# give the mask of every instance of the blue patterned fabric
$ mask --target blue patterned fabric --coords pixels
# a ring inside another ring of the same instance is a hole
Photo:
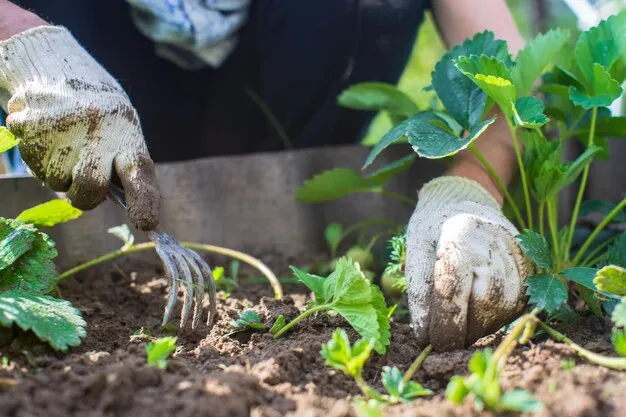
[[[197,69],[208,66],[218,68],[237,46],[237,31],[247,22],[248,10],[251,0],[126,0],[132,7],[132,16],[136,26],[146,36],[156,42],[155,49],[158,55],[171,61],[185,69]]]

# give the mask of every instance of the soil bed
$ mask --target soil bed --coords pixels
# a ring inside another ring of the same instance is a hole
[[[347,326],[342,318],[323,316],[307,320],[277,342],[268,334],[241,334],[233,338],[224,337],[231,330],[227,324],[245,308],[253,308],[269,326],[280,313],[291,319],[305,303],[307,295],[303,286],[285,286],[285,301],[273,300],[269,285],[251,284],[234,291],[230,298],[220,300],[216,325],[208,336],[206,326],[179,334],[178,348],[165,372],[148,366],[145,361],[146,338],[130,336],[140,328],[149,329],[154,336],[165,335],[160,325],[167,285],[153,265],[143,265],[140,269],[114,266],[108,269],[88,272],[61,283],[61,294],[82,310],[88,323],[88,336],[81,346],[64,355],[55,353],[28,335],[6,330],[0,337],[0,352],[7,357],[0,369],[0,416],[202,416],[223,417],[284,415],[337,417],[351,415],[350,398],[360,392],[351,379],[325,365],[318,351],[337,326]],[[550,340],[517,349],[505,369],[504,389],[529,388],[546,406],[540,416],[626,416],[626,374],[591,365],[578,358],[565,346]],[[471,349],[446,353],[434,353],[427,358],[415,379],[436,392],[434,396],[408,404],[389,407],[385,412],[390,416],[488,416],[492,413],[474,411],[471,405],[460,407],[449,405],[442,396],[451,375],[465,373]],[[409,326],[404,323],[392,323],[392,345],[387,357],[374,356],[368,364],[365,376],[368,382],[380,388],[380,371],[383,365],[394,365],[405,371],[418,353]],[[595,329],[583,323],[563,331],[586,348],[605,353],[611,352],[609,337],[601,326]],[[500,340],[498,335],[480,341],[477,347],[494,345]],[[564,369],[561,361],[574,358],[578,364],[571,370]]]

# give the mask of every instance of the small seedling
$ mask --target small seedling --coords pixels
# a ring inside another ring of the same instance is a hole
[[[375,343],[374,339],[369,340],[362,338],[351,345],[345,329],[336,329],[333,333],[331,340],[322,346],[321,352],[326,364],[345,373],[353,378],[367,399],[388,403],[410,402],[417,397],[430,395],[433,391],[423,388],[419,383],[410,380],[410,375],[405,375],[397,367],[383,367],[382,382],[388,394],[381,394],[364,381],[362,375],[363,366],[369,358]],[[412,367],[413,372],[417,367]]]
[[[260,318],[258,314],[251,310],[245,310],[239,314],[238,318],[229,322],[229,326],[234,330],[226,335],[226,337],[229,337],[235,334],[246,331],[266,331],[267,327],[262,323]]]
[[[561,360],[561,369],[565,371],[569,371],[573,370],[576,366],[576,361],[572,358],[568,358],[570,359],[565,359]]]
[[[286,322],[285,318],[281,313],[276,319],[269,331],[271,335],[274,335],[284,327],[285,327]]]
[[[500,385],[500,372],[498,359],[493,356],[491,349],[486,349],[482,351],[477,351],[470,360],[468,366],[471,375],[466,377],[454,376],[450,381],[446,389],[446,398],[456,404],[462,404],[468,396],[472,396],[475,407],[478,411],[485,409],[500,411],[535,412],[542,410],[542,404],[533,398],[529,392],[524,390],[513,390],[503,394]]]
[[[148,365],[165,370],[168,364],[167,360],[171,354],[175,351],[177,338],[175,337],[168,336],[160,338],[148,343],[146,346],[147,361]]]
[[[337,261],[335,271],[325,278],[306,273],[294,267],[292,269],[297,278],[313,292],[314,300],[303,313],[274,333],[274,338],[279,338],[301,320],[317,312],[324,311],[331,311],[343,316],[358,333],[368,340],[374,339],[374,349],[381,354],[385,352],[391,338],[388,312],[383,294],[376,285],[370,283],[365,277],[358,264],[345,257]]]

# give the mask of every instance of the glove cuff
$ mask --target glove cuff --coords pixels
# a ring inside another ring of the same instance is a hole
[[[467,178],[456,176],[442,176],[430,181],[422,187],[418,194],[418,209],[425,209],[431,208],[468,201],[472,201],[482,205],[490,207],[497,210],[501,209],[500,205],[488,191],[476,181]]]

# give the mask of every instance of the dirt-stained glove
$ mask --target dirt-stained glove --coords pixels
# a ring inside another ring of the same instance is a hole
[[[152,230],[157,226],[160,197],[155,178],[155,169],[146,147],[137,113],[121,86],[84,50],[66,28],[53,26],[40,26],[26,30],[0,43],[0,104],[8,114],[7,126],[20,140],[19,149],[24,160],[34,175],[56,191],[67,191],[67,196],[77,208],[87,210],[95,207],[105,199],[114,167],[126,193],[129,219],[141,230]]]
[[[412,322],[420,347],[432,343],[435,350],[450,350],[465,347],[481,337],[494,332],[517,316],[525,304],[524,282],[531,269],[515,237],[519,232],[502,214],[499,205],[486,189],[476,182],[462,177],[444,176],[427,183],[419,192],[419,201],[409,223],[407,232],[406,275],[408,283],[408,299]]]

